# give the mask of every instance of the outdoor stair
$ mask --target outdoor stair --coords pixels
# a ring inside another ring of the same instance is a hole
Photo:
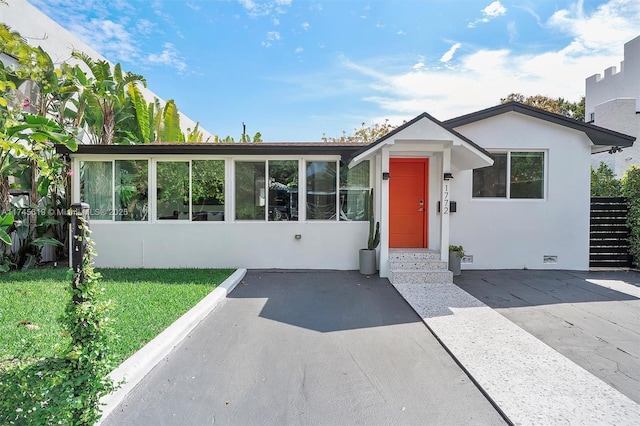
[[[395,284],[430,283],[453,283],[453,273],[447,269],[447,262],[440,260],[440,252],[435,250],[425,249],[406,249],[392,248],[389,252],[390,281]]]

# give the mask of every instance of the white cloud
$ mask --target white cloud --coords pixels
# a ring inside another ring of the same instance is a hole
[[[494,1],[482,10],[483,14],[488,18],[493,18],[505,15],[506,13],[506,8],[504,8],[500,2],[501,1]]]
[[[277,41],[281,39],[280,33],[277,31],[268,31],[266,36],[267,40],[262,42],[261,45],[268,48],[272,46],[272,41]]]
[[[637,24],[640,20],[640,3],[633,0],[612,0],[593,11],[585,14],[580,0],[572,10],[558,10],[544,25],[549,28],[569,35],[571,39],[562,46],[545,52],[507,49],[477,49],[456,57],[455,65],[448,65],[444,69],[438,62],[430,63],[421,59],[407,71],[395,71],[403,68],[396,63],[389,72],[378,64],[385,62],[378,57],[372,64],[343,61],[348,68],[358,73],[371,94],[364,99],[387,111],[386,116],[400,116],[409,119],[425,110],[440,119],[446,119],[498,104],[501,98],[515,91],[529,96],[539,94],[576,101],[584,94],[585,79],[622,60],[623,44],[638,35]],[[459,46],[454,45],[440,60],[445,63],[450,61]],[[511,36],[517,36],[516,28],[511,27]]]
[[[274,25],[275,26],[279,26],[280,24],[280,20],[277,18],[273,18],[272,22]]]
[[[300,25],[303,30],[308,31],[309,27],[310,29],[310,24],[307,22],[305,22]]]
[[[135,37],[121,24],[108,20],[93,19],[89,21],[77,21],[70,24],[69,30],[90,46],[107,58],[111,58],[114,62],[123,61],[130,61],[132,57],[137,57],[139,53],[134,41]]]
[[[181,72],[185,72],[187,69],[187,65],[179,56],[177,51],[175,47],[172,43],[164,43],[162,52],[158,54],[154,53],[148,54],[145,59],[149,63],[154,64],[158,64],[170,66],[176,69]]]
[[[618,48],[625,42],[638,35],[640,31],[638,23],[640,23],[640,2],[633,0],[613,0],[601,5],[590,15],[585,14],[582,0],[580,0],[569,10],[564,9],[555,12],[547,23],[550,28],[574,37],[573,42],[565,48],[567,53],[572,55],[591,54],[599,52],[610,52]]]
[[[267,33],[267,40],[271,41],[275,41],[280,40],[281,37],[279,32],[277,31],[270,31],[268,32]]]
[[[251,18],[255,18],[263,16],[271,16],[286,13],[284,7],[291,7],[291,0],[274,0],[263,2],[256,2],[253,0],[237,0]]]
[[[456,51],[461,47],[461,43],[456,43],[440,58],[440,62],[446,63],[450,61],[453,57]]]
[[[479,23],[486,23],[495,18],[505,15],[507,10],[499,1],[494,1],[483,9],[481,10],[482,14],[482,17],[473,21],[468,24],[468,27],[471,28],[475,27]]]
[[[400,30],[395,34],[400,35],[406,35],[405,31],[401,30]]]
[[[136,27],[137,31],[142,34],[147,35],[148,35],[152,34],[155,30],[157,26],[156,24],[146,19],[141,19],[137,22]]]
[[[305,50],[301,47],[299,47],[295,49],[294,52],[295,54],[299,54],[303,52]]]

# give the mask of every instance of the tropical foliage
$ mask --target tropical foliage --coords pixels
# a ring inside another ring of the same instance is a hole
[[[558,114],[581,121],[584,121],[585,115],[585,97],[583,96],[579,102],[570,102],[561,97],[557,98],[553,98],[542,95],[526,96],[519,93],[511,93],[506,97],[501,99],[502,104],[513,101],[543,109],[550,112]]]
[[[360,128],[354,130],[352,134],[348,134],[345,130],[340,137],[330,137],[323,133],[321,140],[324,142],[335,143],[359,143],[368,144],[373,142],[386,135],[390,132],[398,127],[389,123],[391,122],[387,119],[382,123],[374,123],[368,127],[363,121]]]
[[[620,180],[616,179],[614,172],[606,163],[601,162],[597,169],[591,167],[591,197],[617,197],[621,196],[622,184]]]
[[[624,174],[621,182],[622,186],[622,195],[627,198],[628,208],[627,225],[630,230],[630,251],[633,263],[636,267],[640,267],[640,167],[633,165]]]
[[[65,63],[55,66],[49,55],[42,48],[29,46],[22,37],[4,24],[0,24],[0,51],[13,59],[6,65],[0,61],[0,214],[12,214],[13,222],[6,230],[9,240],[0,239],[1,268],[29,268],[39,261],[43,245],[55,245],[59,256],[66,256],[67,217],[65,212],[70,203],[70,174],[68,164],[55,153],[54,144],[62,144],[74,151],[78,143],[103,144],[144,144],[154,142],[172,142],[201,143],[207,142],[234,143],[233,137],[206,139],[198,123],[184,133],[181,128],[179,110],[173,100],[162,102],[156,98],[149,103],[145,97],[146,79],[141,75],[123,71],[120,64],[113,65],[103,60],[96,60],[77,50],[71,54],[75,64]],[[134,201],[126,199],[127,189],[132,186],[124,181],[118,183],[118,190],[124,197],[121,201],[125,208]],[[262,136],[259,132],[252,138],[243,133],[239,142],[262,142]],[[20,197],[11,197],[10,193],[21,193]]]

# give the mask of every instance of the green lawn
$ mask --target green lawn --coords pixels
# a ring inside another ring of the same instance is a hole
[[[228,277],[235,270],[191,269],[96,269],[103,275],[102,284],[105,289],[104,297],[113,301],[113,309],[110,316],[115,320],[112,324],[118,338],[111,345],[115,361],[119,363],[131,355],[192,307]],[[49,357],[53,355],[55,344],[65,343],[65,337],[58,320],[62,313],[68,297],[67,290],[70,283],[67,279],[67,269],[37,269],[26,272],[13,272],[0,275],[0,365],[14,359]]]

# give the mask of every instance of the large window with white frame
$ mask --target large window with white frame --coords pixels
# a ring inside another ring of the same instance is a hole
[[[90,218],[96,220],[133,221],[148,221],[148,160],[112,160],[108,161],[80,161],[80,201],[90,204]]]
[[[337,161],[308,161],[306,165],[306,220],[315,220],[368,221],[368,210],[370,182],[369,162],[365,161],[350,169]]]
[[[545,199],[545,151],[507,151],[492,153],[495,165],[473,170],[473,185],[472,194],[474,198],[536,199]]]
[[[235,220],[298,221],[298,199],[299,195],[298,186],[298,160],[266,160],[264,161],[236,161],[235,166]]]
[[[224,221],[225,191],[225,160],[191,160],[191,195],[192,221]]]
[[[225,169],[224,160],[184,160],[182,161],[157,161],[156,166],[156,220],[198,221],[224,221],[225,179]]]
[[[157,159],[138,159],[128,160],[80,161],[80,201],[90,203],[91,219],[118,221],[225,221],[225,160],[213,159]],[[369,162],[365,161],[350,169],[336,160],[313,160],[302,162],[297,159],[235,161],[234,174],[234,197],[234,220],[283,221],[299,221],[299,203],[304,200],[306,214],[303,219],[314,221],[368,221],[370,178]],[[300,171],[305,173],[305,187],[299,191]],[[153,208],[151,212],[148,194],[153,181]]]
[[[369,161],[365,161],[350,169],[345,165],[341,165],[340,170],[340,196],[339,200],[340,210],[340,220],[345,221],[367,221],[369,212],[370,171],[369,166]]]

